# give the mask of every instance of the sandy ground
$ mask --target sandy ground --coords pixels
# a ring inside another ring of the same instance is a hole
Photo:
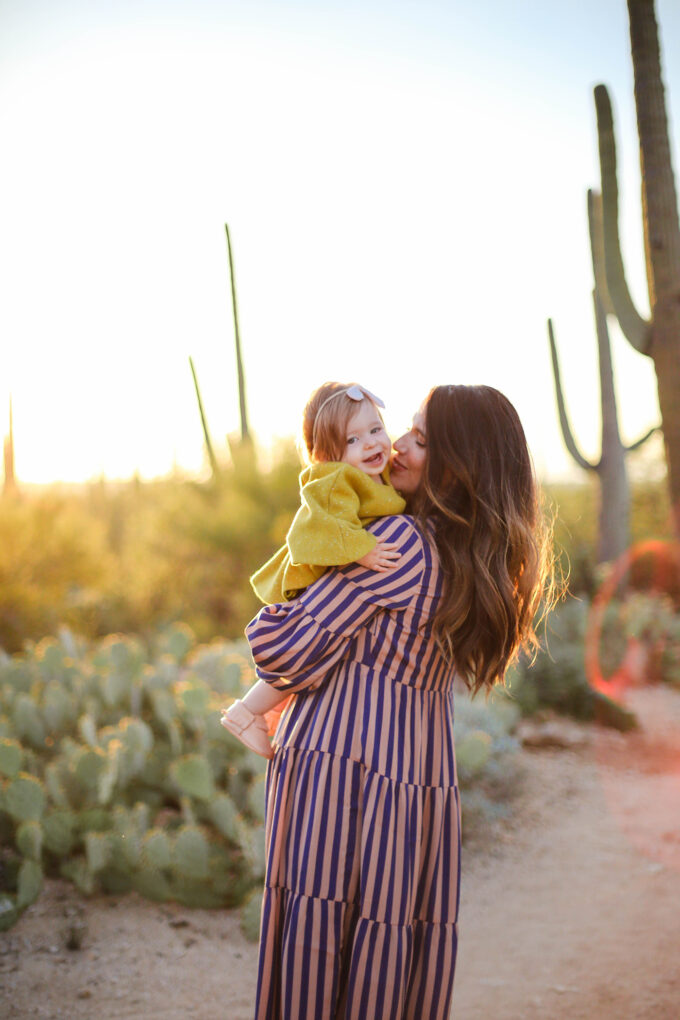
[[[457,1020],[680,1020],[680,693],[658,688],[641,688],[628,699],[643,721],[641,732],[627,735],[583,727],[584,745],[575,750],[522,751],[522,783],[509,820],[496,823],[488,841],[465,848],[459,951],[452,1016]],[[237,913],[198,911],[146,902],[135,896],[83,901],[67,883],[49,882],[43,894],[10,932],[0,935],[0,1013],[6,1018],[48,1017],[66,1020],[132,1018],[251,1020],[256,971],[256,948],[241,935]],[[86,926],[81,950],[64,948],[65,932],[76,922]]]

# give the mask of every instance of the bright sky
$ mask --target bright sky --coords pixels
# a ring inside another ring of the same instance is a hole
[[[17,475],[27,482],[161,474],[178,465],[197,471],[205,454],[187,357],[194,357],[213,438],[220,447],[239,422],[224,222],[232,233],[251,425],[262,444],[296,432],[308,393],[326,379],[358,380],[385,399],[388,430],[398,436],[432,384],[485,382],[504,390],[520,411],[540,474],[556,479],[572,470],[558,431],[545,322],[554,317],[571,420],[586,455],[599,452],[599,399],[585,194],[599,183],[592,85],[602,80],[610,87],[617,121],[624,256],[633,295],[647,312],[640,217],[638,156],[625,0],[508,3],[504,0],[325,0],[0,0],[0,337],[0,433],[5,432],[8,395],[13,395]],[[659,418],[653,366],[612,330],[622,432],[630,442]],[[680,4],[657,0],[670,121],[680,102]]]

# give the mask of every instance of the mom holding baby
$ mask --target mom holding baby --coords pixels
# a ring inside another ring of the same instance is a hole
[[[536,644],[532,621],[549,575],[545,528],[540,514],[536,484],[521,422],[509,401],[497,390],[485,386],[440,386],[432,390],[413,419],[412,428],[396,442],[389,476],[386,471],[389,445],[378,409],[379,400],[359,386],[332,385],[317,408],[343,424],[332,449],[316,449],[323,420],[305,429],[311,476],[302,488],[303,503],[289,535],[289,544],[253,578],[282,596],[263,608],[246,630],[260,682],[225,714],[224,724],[261,753],[271,755],[261,715],[291,694],[275,733],[266,787],[267,862],[259,954],[256,1020],[446,1020],[451,1010],[460,890],[460,800],[453,752],[454,676],[460,676],[473,692],[500,682],[520,648]],[[315,537],[329,534],[315,525],[325,512],[347,540],[344,558],[291,554],[291,543],[313,548]],[[305,500],[305,489],[320,479],[316,489],[320,505]]]

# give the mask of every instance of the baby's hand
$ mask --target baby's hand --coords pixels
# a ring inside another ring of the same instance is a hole
[[[386,571],[394,567],[401,556],[397,549],[396,543],[388,542],[383,542],[378,539],[376,545],[372,550],[357,561],[363,567],[381,572]]]

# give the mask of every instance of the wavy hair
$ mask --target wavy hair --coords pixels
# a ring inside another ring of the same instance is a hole
[[[534,653],[539,646],[533,624],[542,598],[547,606],[555,600],[551,545],[551,527],[544,517],[525,434],[515,408],[503,394],[490,386],[438,386],[431,391],[425,404],[426,458],[414,509],[421,526],[431,521],[444,577],[443,594],[433,622],[435,638],[446,658],[451,661],[473,694],[504,680],[507,669],[522,648]]]

